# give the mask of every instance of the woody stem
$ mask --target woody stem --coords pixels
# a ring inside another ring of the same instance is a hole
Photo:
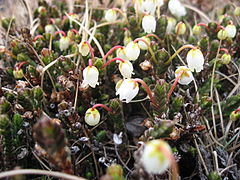
[[[175,88],[183,73],[183,71],[179,72],[179,73],[174,82],[172,86],[169,91],[168,96],[168,102],[169,100],[171,95]]]
[[[94,109],[98,107],[101,107],[108,111],[112,113],[113,111],[113,110],[105,105],[101,104],[96,104],[91,108]]]
[[[158,105],[156,102],[154,97],[153,97],[151,89],[149,87],[142,79],[137,78],[133,80],[141,84],[142,84],[142,85],[145,89],[152,103],[157,107]]]
[[[109,50],[103,58],[104,61],[109,55],[113,53],[113,51],[119,48],[123,48],[123,46],[117,45],[115,46]]]
[[[166,65],[170,64],[175,57],[176,56],[184,49],[188,48],[195,49],[196,49],[196,47],[192,45],[188,44],[189,45],[185,45],[178,49],[165,63]]]
[[[111,63],[118,60],[122,62],[124,62],[124,60],[120,58],[114,58],[110,60],[105,63],[101,68],[102,69],[109,65]]]
[[[134,43],[138,43],[136,42],[141,41],[145,43],[148,47],[148,49],[150,53],[153,58],[153,62],[156,64],[158,64],[156,59],[155,56],[155,55],[150,45],[147,41],[142,38],[138,38],[134,40]]]

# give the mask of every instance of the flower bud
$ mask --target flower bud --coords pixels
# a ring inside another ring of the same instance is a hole
[[[146,144],[142,154],[141,161],[145,169],[148,173],[156,174],[160,174],[167,170],[170,167],[171,163],[171,159],[172,153],[171,148],[167,143],[162,140],[153,140],[151,141],[150,141]]]
[[[105,17],[106,21],[111,22],[116,21],[117,17],[117,14],[115,10],[113,9],[108,9],[105,14]]]
[[[236,16],[240,16],[240,7],[236,7],[234,11],[234,15]]]
[[[201,26],[196,25],[192,28],[194,29],[192,30],[194,35],[200,35],[201,33]]]
[[[179,0],[170,0],[168,4],[168,9],[170,10],[171,14],[172,14],[178,18],[182,18],[181,17],[186,15],[186,13],[187,13],[185,8],[181,3]]]
[[[182,35],[185,34],[186,30],[186,26],[185,23],[181,22],[180,22],[176,25],[175,29],[175,33],[178,35]]]
[[[53,25],[51,24],[47,24],[49,25],[46,25],[44,29],[45,29],[45,33],[54,34],[55,33],[55,29]]]
[[[99,72],[97,68],[94,66],[87,66],[83,71],[83,79],[84,77],[83,83],[84,85],[88,85],[92,87],[93,88],[97,87],[95,86],[99,84],[98,81]]]
[[[231,61],[231,55],[226,53],[222,55],[221,59],[222,63],[226,65],[230,63]]]
[[[90,50],[89,45],[88,47],[87,43],[82,41],[79,45],[78,48],[79,46],[79,53],[83,56],[87,56],[89,54]]]
[[[129,60],[135,60],[139,57],[140,53],[140,49],[138,43],[136,43],[132,41],[128,43],[126,47],[126,56],[127,56]]]
[[[237,30],[235,25],[231,24],[230,24],[226,26],[225,30],[227,31],[228,37],[233,38],[235,37]]]
[[[143,28],[145,33],[150,33],[155,32],[156,28],[156,21],[154,17],[155,16],[149,15],[145,15],[142,20],[142,28]]]
[[[227,38],[228,37],[228,33],[225,29],[221,29],[217,34],[217,36],[219,40],[223,40]]]
[[[118,180],[124,179],[123,176],[123,170],[121,166],[117,164],[114,164],[110,165],[107,169],[107,174],[109,175],[114,179],[120,179]]]
[[[144,42],[142,41],[138,41],[138,44],[141,50],[148,50],[148,46],[149,44],[150,46],[151,42],[149,38],[145,36],[141,37],[141,39],[145,40],[148,44],[148,45]]]
[[[187,53],[187,57],[186,57],[189,69],[192,71],[196,70],[196,72],[200,72],[202,69],[203,71],[204,57],[202,53],[199,49],[192,49]]]
[[[178,77],[180,72],[184,71],[183,72],[178,82],[179,83],[183,85],[187,85],[192,82],[194,78],[193,77],[192,73],[188,67],[184,66],[180,66],[180,68],[179,66],[175,72],[175,77]]]
[[[231,121],[235,121],[239,119],[240,119],[240,112],[238,111],[233,111],[232,113],[231,111],[230,118]]]
[[[61,51],[63,51],[67,49],[68,49],[69,45],[70,45],[70,41],[69,37],[65,36],[67,37],[63,36],[60,38],[59,45],[59,47]]]
[[[98,124],[100,120],[100,115],[99,111],[95,108],[90,108],[86,111],[85,116],[85,122],[90,126],[94,126]]]
[[[22,79],[24,76],[23,70],[21,69],[17,69],[13,70],[13,75],[15,79]]]

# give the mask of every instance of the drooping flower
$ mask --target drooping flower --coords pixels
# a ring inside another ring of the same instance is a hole
[[[59,47],[61,51],[63,51],[67,49],[68,49],[68,48],[70,44],[70,38],[66,36],[62,36],[60,39],[59,43]]]
[[[44,29],[45,31],[45,33],[54,34],[55,33],[55,29],[53,25],[51,24],[47,24],[49,25],[46,25]]]
[[[180,22],[176,25],[175,30],[175,31],[177,35],[181,35],[185,34],[186,30],[186,26],[185,23],[181,22]]]
[[[124,60],[124,62],[120,61],[119,64],[119,70],[122,75],[124,79],[128,78],[132,78],[131,77],[133,73],[133,66],[131,62],[127,60]]]
[[[79,53],[83,56],[87,56],[89,54],[90,50],[90,49],[86,42],[82,41],[79,45],[78,48],[79,46]]]
[[[84,78],[83,83],[84,85],[88,85],[92,87],[93,88],[97,87],[95,86],[99,84],[98,81],[99,72],[97,68],[94,66],[87,66],[83,71],[83,80]]]
[[[137,82],[132,79],[125,79],[121,84],[116,93],[116,95],[119,95],[119,98],[122,102],[122,100],[126,100],[126,103],[128,103],[137,95],[139,90],[139,86]]]
[[[161,140],[154,140],[150,141],[146,144],[142,154],[141,161],[145,169],[148,173],[156,174],[160,174],[167,170],[170,166],[171,164],[172,152],[170,146],[165,141]]]
[[[145,33],[150,33],[155,32],[156,28],[156,21],[154,17],[155,16],[149,15],[145,15],[142,20],[142,28],[143,28]]]
[[[113,9],[108,9],[105,14],[105,17],[106,21],[111,22],[116,21],[117,17],[117,12]]]
[[[97,125],[99,123],[100,119],[100,115],[99,111],[95,108],[90,108],[86,111],[85,116],[85,121],[88,125],[93,126]]]
[[[227,31],[228,35],[228,37],[233,38],[235,37],[237,30],[235,25],[231,24],[230,24],[226,26],[225,30]]]
[[[172,18],[173,17],[169,17],[167,18],[168,22],[166,30],[166,34],[170,34],[174,29],[176,25],[177,22],[176,19]]]
[[[156,8],[156,2],[155,4],[154,0],[147,0],[143,1],[140,7],[140,12],[144,13],[145,14],[149,14],[154,15]]]
[[[203,71],[204,57],[202,53],[199,49],[192,49],[187,53],[187,57],[186,57],[189,69],[192,71],[196,70],[196,72],[200,72],[202,69]]]
[[[226,29],[223,29],[219,30],[219,32],[217,34],[218,39],[221,40],[225,40],[228,36],[228,31],[227,33]]]
[[[128,60],[128,57],[126,55],[126,48],[124,47],[120,48],[119,47],[116,51],[116,53],[117,57],[125,60]]]
[[[180,18],[186,15],[186,13],[187,13],[185,8],[181,3],[179,0],[170,0],[168,4],[168,7],[171,13],[172,14],[177,17]]]
[[[183,85],[187,85],[193,81],[194,79],[193,75],[192,74],[192,73],[188,67],[184,66],[181,66],[177,68],[175,72],[175,77],[177,78],[179,75],[179,73],[182,73],[180,78],[178,82],[179,83]]]
[[[138,44],[138,43],[132,41],[127,44],[125,52],[126,52],[126,56],[127,56],[129,60],[135,60],[139,57],[140,53],[140,48]]]
[[[138,41],[138,44],[141,50],[148,50],[149,47],[148,46],[145,42],[141,41]],[[142,39],[144,40],[150,45],[151,42],[149,38],[145,36],[144,36],[139,39]]]

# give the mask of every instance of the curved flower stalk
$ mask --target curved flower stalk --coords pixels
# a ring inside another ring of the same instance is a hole
[[[112,109],[111,109],[105,105],[101,104],[95,104],[95,105],[87,110],[85,114],[85,118],[84,119],[86,123],[90,126],[94,126],[98,124],[100,121],[100,114],[98,110],[95,108],[100,107],[101,107],[110,112],[112,112]]]
[[[150,15],[145,15],[142,20],[142,28],[143,28],[145,33],[150,33],[155,32],[156,28],[156,21],[154,16]]]
[[[130,61],[119,58],[114,58],[110,60],[101,67],[104,68],[110,64],[112,62],[117,61],[118,64],[119,62],[119,70],[124,79],[129,78],[131,78],[132,74],[134,74],[133,71],[133,67],[131,62]]]

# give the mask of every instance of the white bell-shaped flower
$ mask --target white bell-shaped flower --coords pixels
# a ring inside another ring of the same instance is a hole
[[[63,51],[67,49],[68,49],[68,48],[70,44],[70,38],[66,36],[67,37],[63,36],[60,38],[59,45],[59,47],[61,51]]]
[[[45,33],[54,34],[55,33],[55,29],[53,25],[51,24],[47,24],[49,25],[46,25],[44,29],[45,29]]]
[[[168,22],[166,30],[166,34],[168,34],[172,33],[173,29],[174,30],[177,23],[176,19],[172,18],[173,17],[169,17],[167,18]]]
[[[128,57],[126,55],[126,48],[124,47],[120,48],[119,47],[116,51],[116,53],[117,57],[125,60],[128,60]]]
[[[139,86],[137,82],[132,79],[125,79],[121,84],[116,93],[116,95],[119,95],[119,98],[122,102],[122,100],[126,100],[126,103],[128,103],[138,94],[139,90]]]
[[[223,29],[219,30],[219,32],[217,34],[218,39],[223,40],[224,40],[229,36],[227,31],[225,30],[227,29]]]
[[[97,84],[98,85],[99,84],[98,81],[99,72],[97,68],[94,66],[87,66],[83,71],[83,83],[84,85],[88,85],[92,87],[93,88],[95,88]]]
[[[193,81],[194,79],[193,75],[192,74],[192,73],[188,67],[184,66],[181,66],[177,68],[175,72],[175,77],[177,77],[180,75],[178,74],[182,72],[182,74],[178,82],[179,83],[183,85],[187,85]]]
[[[138,41],[138,44],[141,50],[148,50],[149,47],[147,46],[150,45],[151,42],[149,38],[145,36],[144,36],[140,38],[144,40],[148,43],[148,45],[144,42],[142,41]]]
[[[185,16],[187,12],[186,11],[185,7],[183,6],[179,0],[170,0],[168,4],[168,9],[170,10],[171,14],[172,14],[177,17],[180,18],[183,16]]]
[[[140,8],[140,12],[144,13],[145,14],[149,14],[154,15],[156,8],[156,2],[155,4],[154,0],[146,0],[142,2]]]
[[[230,24],[226,26],[225,30],[227,31],[228,35],[228,37],[233,38],[235,37],[237,30],[235,25],[231,24]]]
[[[111,22],[116,21],[117,17],[117,12],[113,9],[108,9],[105,14],[105,17],[106,21]]]
[[[90,49],[87,43],[83,41],[79,44],[78,48],[79,46],[79,53],[83,56],[87,56],[89,54],[90,50]]]
[[[203,70],[204,61],[204,57],[202,53],[199,49],[192,49],[187,53],[187,57],[186,57],[189,69],[192,71],[196,70],[196,72],[201,72],[199,71]]]
[[[161,174],[169,168],[171,164],[171,158],[172,154],[171,147],[165,141],[161,140],[154,140],[150,141],[146,144],[142,154],[141,161],[145,169],[148,173],[157,174]]]
[[[99,111],[95,108],[90,108],[86,111],[85,116],[85,121],[89,126],[93,126],[97,125],[100,121],[100,115]]]
[[[135,60],[139,57],[140,53],[140,48],[138,44],[139,43],[136,43],[132,41],[128,43],[126,47],[126,51],[124,52],[126,52],[126,56],[127,56],[129,60]]]
[[[127,60],[124,60],[124,62],[120,61],[119,64],[119,70],[124,79],[128,78],[132,78],[131,77],[133,73],[133,66],[131,62]]]
[[[156,5],[158,6],[162,6],[164,4],[164,0],[155,0]]]
[[[145,15],[142,20],[142,28],[143,28],[145,33],[150,33],[155,32],[156,28],[156,21],[154,16],[150,15]]]

